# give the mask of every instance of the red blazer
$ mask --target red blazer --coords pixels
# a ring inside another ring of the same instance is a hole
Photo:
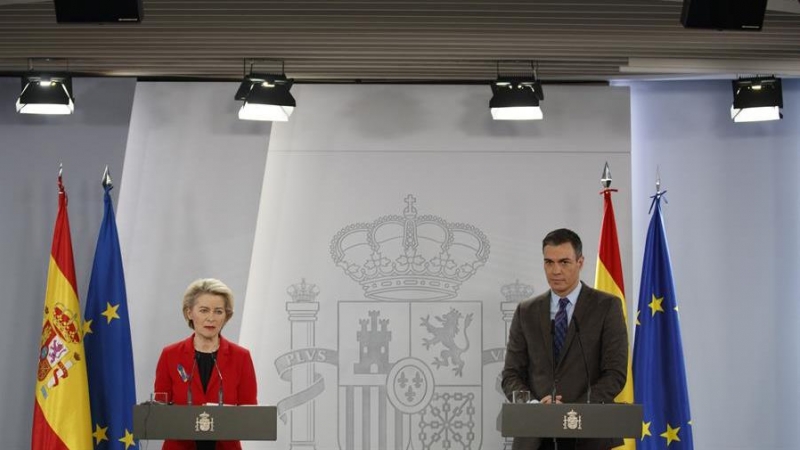
[[[216,371],[213,371],[208,384],[207,392],[203,392],[201,379],[194,361],[194,334],[188,338],[170,345],[164,348],[157,364],[154,388],[154,392],[166,392],[171,403],[182,405],[187,404],[188,380],[190,371],[194,370],[191,383],[192,395],[192,404],[197,405],[208,403],[218,404],[218,397],[220,378]],[[217,362],[223,381],[224,404],[237,405],[257,405],[257,386],[254,366],[248,350],[220,336],[220,344],[217,354]],[[162,448],[164,450],[195,450],[195,441],[176,441],[166,440]],[[216,450],[240,450],[241,446],[239,441],[217,441]],[[179,368],[183,368],[186,379],[182,375]]]

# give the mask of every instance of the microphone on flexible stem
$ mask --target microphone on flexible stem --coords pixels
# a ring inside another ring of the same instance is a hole
[[[572,321],[575,326],[576,336],[578,340],[579,346],[581,353],[586,376],[587,384],[587,397],[586,404],[590,403],[591,395],[591,382],[588,365],[585,352],[582,343],[581,335],[577,318],[573,316]]]
[[[553,353],[552,370],[553,386],[552,390],[551,399],[552,403],[555,403],[556,396],[556,392],[557,388],[556,387],[557,383],[556,376],[556,369],[557,357],[556,352],[555,345],[553,345]],[[553,342],[555,342],[555,320],[551,320],[551,337]]]
[[[193,375],[197,362],[197,358],[195,354],[193,357],[193,364],[190,372],[188,377],[187,390],[187,405],[192,405],[192,387]]]
[[[215,367],[218,374],[219,379],[218,402],[218,406],[223,406],[223,378],[219,366],[217,362],[216,354],[212,354],[212,358],[214,363],[214,367]]]
[[[551,404],[555,404],[556,402],[557,385],[556,374],[556,369],[557,357],[555,348],[555,344],[553,347],[552,351],[553,357],[552,368],[553,386],[551,396]],[[551,339],[554,344],[555,342],[555,320],[551,320],[551,325],[550,329],[551,333]],[[558,443],[557,438],[553,437],[553,446],[554,450],[558,450]]]

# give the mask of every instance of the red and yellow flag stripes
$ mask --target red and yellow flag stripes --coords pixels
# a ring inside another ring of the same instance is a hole
[[[604,189],[601,193],[604,198],[604,211],[599,244],[598,257],[596,267],[595,288],[617,296],[622,300],[622,309],[627,325],[627,311],[624,290],[623,274],[615,218],[611,196],[615,189]],[[614,399],[618,402],[633,403],[634,397],[631,363],[631,357],[629,354],[627,369],[627,377],[625,385],[621,393]],[[635,439],[625,439],[625,446],[617,448],[635,449]]]
[[[66,193],[59,175],[59,206],[55,226],[48,273],[38,367],[32,430],[32,450],[51,450],[55,449],[84,450],[92,449],[91,424],[89,406],[87,368],[86,369],[80,306],[78,298],[67,206]]]

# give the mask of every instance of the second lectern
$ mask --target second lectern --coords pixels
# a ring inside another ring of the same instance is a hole
[[[572,404],[503,404],[501,414],[501,434],[505,437],[543,437],[566,438],[640,438],[642,429],[642,406],[635,404],[595,404],[576,403]]]
[[[134,434],[137,439],[180,440],[276,440],[277,436],[276,430],[277,409],[273,406],[197,406],[153,404],[134,405]]]

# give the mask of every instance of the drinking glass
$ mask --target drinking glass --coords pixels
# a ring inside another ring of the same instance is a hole
[[[168,396],[167,392],[152,392],[150,395],[150,399],[151,403],[160,404],[167,404],[168,402]]]
[[[515,390],[512,394],[513,403],[529,403],[531,398],[530,391],[528,390]]]

